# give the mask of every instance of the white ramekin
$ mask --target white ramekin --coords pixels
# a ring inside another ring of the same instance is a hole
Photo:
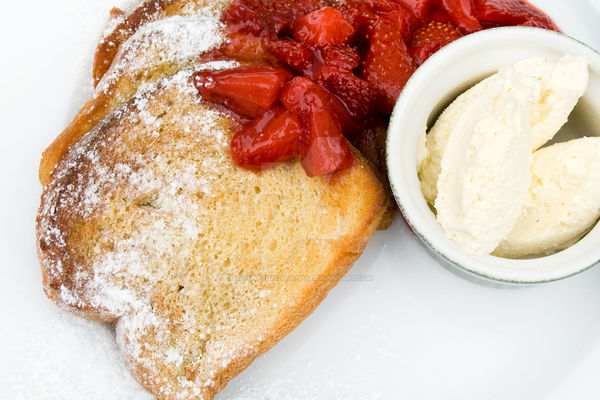
[[[387,143],[387,164],[390,183],[397,202],[405,218],[415,233],[444,265],[454,267],[463,275],[482,278],[487,281],[526,284],[546,282],[566,278],[593,266],[600,261],[600,223],[582,239],[570,248],[549,256],[529,259],[511,260],[488,255],[478,256],[467,254],[446,237],[422,195],[416,169],[416,153],[418,138],[424,127],[433,122],[443,108],[459,94],[483,78],[496,72],[501,67],[525,58],[539,56],[555,59],[567,54],[587,56],[590,60],[590,77],[588,89],[575,109],[563,131],[577,132],[573,136],[600,136],[600,54],[586,45],[565,35],[541,29],[524,27],[506,27],[482,31],[457,40],[434,54],[419,68],[407,83],[396,104],[390,121]]]

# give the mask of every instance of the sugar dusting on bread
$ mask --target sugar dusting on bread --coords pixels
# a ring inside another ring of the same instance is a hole
[[[382,188],[367,166],[360,163],[344,173],[350,181],[333,190],[326,179],[308,179],[297,162],[285,163],[257,174],[234,167],[228,152],[234,121],[202,102],[191,82],[193,68],[155,82],[142,73],[136,96],[113,111],[69,150],[57,167],[51,183],[45,187],[38,219],[38,243],[46,293],[60,306],[82,317],[116,323],[117,343],[136,378],[161,399],[209,399],[235,375],[300,322],[313,309],[361,251],[377,225],[385,204]],[[223,41],[217,16],[189,14],[149,23],[140,29],[126,43],[97,90],[106,90],[112,80],[162,64],[192,63],[199,53],[219,45]],[[195,69],[223,69],[238,64],[216,60]],[[316,283],[308,279],[278,280],[282,278],[321,276],[335,276]],[[336,197],[357,199],[350,205]]]
[[[66,157],[67,168],[61,169],[54,182],[59,182],[74,169],[82,170],[74,178],[75,184],[50,186],[46,192],[45,208],[40,213],[42,240],[47,246],[69,253],[67,233],[59,228],[52,217],[67,209],[81,218],[92,218],[102,204],[107,204],[107,196],[114,196],[112,188],[123,186],[130,188],[129,196],[137,199],[139,209],[147,209],[148,221],[141,229],[112,243],[108,252],[102,239],[94,246],[91,267],[75,266],[78,275],[73,286],[61,285],[59,291],[60,300],[66,305],[76,309],[86,305],[102,310],[103,319],[120,318],[117,330],[120,347],[127,352],[127,358],[141,364],[149,370],[161,370],[157,362],[175,369],[181,368],[187,348],[176,343],[166,347],[162,342],[169,336],[168,328],[174,323],[151,307],[151,289],[164,273],[165,265],[152,269],[146,265],[156,259],[151,252],[171,259],[176,256],[174,249],[184,247],[186,242],[193,242],[205,229],[196,215],[202,213],[201,204],[182,193],[211,198],[217,169],[225,170],[230,161],[223,149],[227,148],[229,134],[222,122],[223,116],[209,108],[197,108],[196,112],[183,114],[187,135],[198,136],[183,146],[197,145],[212,149],[212,157],[206,157],[198,163],[184,163],[167,176],[157,176],[153,169],[144,167],[151,161],[138,154],[116,164],[99,157],[99,153],[122,146],[119,135],[97,141],[98,136],[115,117],[106,120],[82,138]],[[145,88],[129,103],[131,107],[122,107],[113,114],[128,124],[140,125],[139,134],[153,136],[163,128],[162,112],[149,108],[154,92],[174,90],[181,96],[199,99],[190,81],[191,71],[184,71]],[[175,388],[170,381],[153,382],[166,394],[183,399],[199,396],[205,391],[201,388],[213,386],[212,379],[198,381],[178,378],[179,387]],[[234,355],[246,354],[248,345],[218,351],[222,356],[216,362],[225,369]],[[155,164],[166,166],[175,161],[167,158],[173,155],[159,153],[150,156]],[[183,317],[176,322],[188,330],[198,329],[196,319]],[[60,277],[65,274],[58,259],[49,269],[50,274]],[[150,328],[155,332],[156,344],[145,339]],[[201,69],[227,66],[220,63],[201,66]],[[139,377],[143,380],[157,378]]]
[[[208,12],[197,14],[172,16],[145,24],[132,35],[121,47],[111,67],[98,85],[99,90],[107,91],[124,73],[134,75],[142,71],[147,71],[162,64],[179,63],[189,62],[201,54],[220,45],[224,41],[223,26],[219,21],[219,17]]]
[[[229,141],[237,123],[201,101],[192,83],[192,71],[184,71],[148,86],[86,134],[62,159],[50,184],[45,187],[38,222],[38,239],[46,292],[62,307],[78,315],[107,322],[117,322],[117,340],[130,368],[140,381],[162,399],[210,399],[229,379],[288,332],[311,310],[355,259],[376,227],[385,205],[383,190],[373,174],[360,163],[343,173],[333,186],[327,179],[309,179],[297,162],[281,163],[258,174],[234,166],[229,151]],[[354,198],[352,203],[340,202],[342,198]],[[324,280],[308,279],[325,274]]]
[[[209,295],[203,300],[206,307],[219,307],[230,298],[248,298],[243,302],[254,307],[234,310],[202,324],[204,318],[190,313],[193,306],[177,317],[160,312],[153,304],[153,291],[168,274],[174,272],[171,265],[153,264],[160,260],[175,260],[185,248],[193,247],[201,237],[216,229],[219,221],[205,221],[206,203],[229,209],[232,205],[219,203],[227,190],[220,176],[234,170],[228,151],[230,131],[223,115],[202,105],[191,82],[192,71],[184,71],[145,88],[126,105],[116,110],[112,115],[83,137],[68,153],[52,184],[46,190],[39,229],[44,246],[69,254],[69,234],[53,216],[68,213],[82,220],[94,220],[99,212],[112,219],[99,230],[109,232],[94,237],[90,265],[70,265],[76,270],[74,283],[59,286],[60,302],[78,314],[81,308],[90,307],[99,311],[100,320],[117,320],[117,340],[134,371],[171,371],[160,375],[149,373],[137,377],[147,386],[158,387],[163,395],[178,399],[201,398],[215,386],[219,371],[224,370],[236,359],[243,359],[256,352],[255,346],[231,335],[230,340],[214,340],[215,335],[231,332],[256,315],[259,306],[269,310],[268,282],[237,281],[225,282],[228,291],[213,299]],[[192,112],[181,112],[178,118],[187,140],[175,141],[156,154],[132,152],[122,159],[118,150],[132,145],[122,142],[128,140],[152,143],[160,140],[172,125],[162,103],[154,97],[171,91],[176,94],[169,99],[192,99],[197,106]],[[182,280],[191,280],[198,272],[208,280],[208,286],[201,282],[195,290],[213,290],[210,281],[229,279],[239,273],[232,264],[230,271],[215,268],[204,260]],[[132,201],[136,203],[140,226],[120,238],[111,229]],[[69,272],[59,268],[60,258],[48,259],[51,278],[61,282]],[[213,248],[215,265],[231,264],[223,249]],[[129,198],[111,210],[104,209],[112,196]],[[261,179],[251,173],[242,173],[257,183],[247,185],[253,197]],[[129,125],[136,126],[135,138],[124,138],[120,131]],[[172,341],[172,329],[190,333],[190,337]],[[166,298],[181,294],[178,287],[165,287]],[[220,62],[203,65],[197,69],[232,66]],[[199,153],[189,159],[175,158],[175,154],[190,152]],[[254,341],[260,344],[264,332],[258,328]],[[199,353],[190,355],[190,349],[203,347]],[[126,192],[116,193],[113,189],[125,186]],[[175,285],[194,286],[194,281]],[[109,159],[100,153],[114,154]],[[176,384],[170,377],[176,375]],[[118,126],[110,127],[117,120]]]

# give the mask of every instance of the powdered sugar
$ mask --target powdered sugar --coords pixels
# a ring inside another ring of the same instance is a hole
[[[114,14],[111,14],[111,17],[108,22],[102,34],[102,38],[101,40],[103,41],[121,24],[125,21],[125,14],[123,13],[118,13]]]
[[[142,227],[121,238],[114,237],[109,233],[106,239],[99,238],[92,250],[92,266],[75,265],[74,285],[61,285],[58,295],[64,304],[75,311],[87,307],[97,310],[103,318],[120,318],[118,329],[121,350],[126,352],[129,359],[145,365],[152,371],[159,370],[164,363],[179,368],[187,351],[185,347],[165,347],[170,322],[154,310],[148,297],[153,286],[162,279],[169,265],[152,264],[158,259],[174,259],[181,245],[197,238],[204,230],[201,220],[193,216],[202,214],[201,203],[189,197],[189,193],[200,193],[207,198],[211,197],[216,178],[215,169],[231,165],[227,155],[228,135],[218,123],[222,116],[217,112],[202,106],[191,81],[192,70],[187,70],[145,87],[128,104],[112,112],[121,124],[138,126],[137,138],[128,137],[110,117],[84,136],[66,155],[62,165],[57,166],[55,179],[45,190],[39,230],[42,234],[40,238],[47,246],[69,254],[66,237],[57,218],[66,213],[86,219],[105,211],[108,197],[115,196],[115,189],[123,187],[127,190],[116,195],[135,199],[140,210],[148,209],[139,216]],[[150,135],[161,128],[165,116],[154,97],[174,91],[176,99],[186,99],[199,107],[195,112],[183,113],[178,125],[189,127],[189,139],[171,142],[173,152],[183,151],[199,142],[203,148],[212,148],[211,157],[170,165],[173,161],[169,152],[151,155],[133,152],[125,157],[119,155],[119,149],[131,140],[152,142],[157,139],[144,139],[143,135]],[[183,398],[190,395],[199,395],[207,382],[200,373],[197,379],[183,382],[183,389],[173,387],[167,382],[161,382],[156,386]],[[60,280],[64,272],[58,260],[53,267],[48,268],[49,274]],[[228,365],[233,354],[244,354],[252,349],[242,349],[236,352],[229,349],[220,365]],[[194,319],[180,321],[190,329],[196,329]],[[153,327],[153,342],[145,340],[149,327]],[[52,264],[54,257],[49,257],[45,263]],[[64,180],[74,183],[62,184]]]
[[[200,65],[196,68],[197,71],[208,70],[222,70],[234,68],[240,66],[239,62],[232,60],[221,60],[217,61],[212,61],[204,63]]]
[[[156,82],[142,83],[133,99],[126,105],[119,107],[80,140],[69,152],[56,170],[53,182],[45,190],[39,225],[41,249],[50,248],[53,253],[42,257],[50,282],[63,282],[55,293],[55,299],[64,307],[85,316],[92,308],[96,319],[117,320],[118,345],[133,369],[141,365],[152,374],[141,378],[170,398],[185,399],[200,397],[218,383],[217,371],[228,367],[237,357],[250,358],[257,350],[248,343],[211,343],[209,348],[190,361],[189,344],[176,342],[170,329],[175,325],[187,332],[200,331],[196,338],[206,346],[212,335],[224,329],[232,330],[237,326],[235,317],[214,322],[204,327],[198,325],[198,320],[186,313],[179,317],[168,314],[153,302],[153,291],[163,283],[172,266],[168,261],[176,258],[184,244],[191,243],[205,233],[200,202],[189,194],[209,200],[216,195],[215,187],[219,178],[215,171],[231,168],[228,150],[228,133],[219,122],[223,118],[217,111],[201,107],[193,112],[178,113],[179,122],[188,138],[159,153],[125,150],[125,157],[118,150],[132,148],[128,133],[133,125],[136,129],[133,140],[145,143],[161,140],[161,130],[168,124],[163,121],[167,111],[161,112],[162,103],[154,98],[170,91],[178,93],[176,99],[184,98],[200,106],[196,90],[191,83],[192,68]],[[215,15],[192,15],[168,17],[143,26],[123,45],[113,65],[98,87],[105,91],[124,75],[149,70],[159,65],[192,63],[197,55],[222,43],[221,28]],[[92,244],[82,260],[67,243],[73,231],[72,219],[76,226],[85,225],[80,221],[95,220],[94,225],[83,227],[92,231]],[[177,146],[190,146],[209,149],[210,156],[180,164],[176,156],[186,149]],[[116,215],[127,207],[134,207],[138,215],[122,237],[117,226],[122,220]],[[195,67],[195,70],[231,68],[240,64],[228,61],[215,61]],[[157,371],[176,369],[184,367],[195,372],[190,376],[179,370],[176,384]],[[99,214],[105,216],[111,223],[103,227]],[[117,202],[116,210],[108,209]]]
[[[215,17],[204,15],[192,15],[188,16],[174,16],[146,24],[139,29],[123,46],[123,53],[130,53],[145,48],[160,52],[163,61],[177,61],[201,54],[221,43],[222,39],[220,34],[221,25]]]
[[[81,304],[80,302],[67,287],[63,285],[60,289],[60,297],[65,304],[76,307],[80,305]]]
[[[98,87],[101,91],[106,91],[125,73],[134,75],[137,71],[150,70],[160,64],[183,63],[191,61],[199,55],[220,45],[224,40],[221,24],[216,16],[209,13],[202,13],[182,16],[177,15],[151,22],[141,27],[122,45],[110,69],[103,78]]]
[[[14,346],[14,343],[3,348],[2,359],[8,374],[3,373],[2,384],[0,388],[0,399],[29,400],[35,399],[58,400],[98,399],[147,400],[154,399],[129,373],[118,351],[114,338],[114,329],[112,325],[84,320],[66,313],[40,298],[40,302],[36,306],[45,317],[19,324],[19,332],[23,345]]]

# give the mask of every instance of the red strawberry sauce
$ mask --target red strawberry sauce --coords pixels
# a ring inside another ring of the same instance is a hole
[[[195,85],[204,99],[225,107],[238,116],[245,126],[234,135],[231,144],[232,157],[238,166],[251,169],[260,169],[291,159],[299,159],[308,176],[321,176],[352,166],[351,142],[380,172],[384,170],[383,144],[385,140],[381,136],[396,100],[406,82],[420,64],[439,49],[462,36],[488,28],[511,25],[531,26],[559,31],[557,27],[549,17],[523,0],[342,0],[335,2],[327,0],[234,0],[222,17],[229,40],[208,58],[240,60],[244,67],[215,72],[199,72],[195,77]]]

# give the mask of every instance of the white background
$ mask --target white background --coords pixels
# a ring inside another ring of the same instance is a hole
[[[372,275],[372,282],[342,282],[303,324],[228,386],[218,399],[600,399],[600,267],[564,281],[531,288],[495,289],[464,281],[436,264],[398,219],[390,230],[378,233],[350,274]],[[21,0],[2,3],[3,17],[0,26],[0,121],[2,140],[0,144],[0,348],[0,399],[23,400],[139,400],[152,398],[127,374],[115,346],[111,327],[77,319],[58,310],[42,293],[34,240],[34,220],[41,190],[37,181],[37,168],[41,152],[68,123],[91,91],[91,63],[94,47],[112,6],[130,3],[123,0]],[[600,0],[538,0],[532,2],[550,14],[564,31],[600,49]]]

